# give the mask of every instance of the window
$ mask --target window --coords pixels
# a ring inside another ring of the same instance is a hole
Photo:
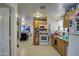
[[[62,31],[63,31],[63,20],[60,20],[59,23],[59,30]]]

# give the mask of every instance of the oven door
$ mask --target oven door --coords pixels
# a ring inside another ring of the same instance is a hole
[[[41,34],[39,37],[39,44],[42,45],[48,45],[48,35]]]

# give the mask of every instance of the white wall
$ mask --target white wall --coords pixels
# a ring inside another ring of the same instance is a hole
[[[59,24],[57,20],[56,22],[56,19],[52,17],[53,18],[49,17],[48,18],[48,22],[50,25],[51,33],[53,33],[53,32],[58,30],[58,26]]]
[[[58,31],[58,22],[54,21],[53,20],[50,24],[51,32],[52,34],[54,31]]]

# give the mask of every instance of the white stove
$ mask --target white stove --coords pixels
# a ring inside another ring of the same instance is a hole
[[[40,34],[39,37],[39,45],[48,45],[49,41],[48,40],[48,35],[46,34]]]

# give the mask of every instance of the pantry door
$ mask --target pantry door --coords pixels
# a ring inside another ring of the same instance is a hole
[[[10,54],[9,49],[9,8],[0,8],[0,56],[9,56],[9,52]]]

